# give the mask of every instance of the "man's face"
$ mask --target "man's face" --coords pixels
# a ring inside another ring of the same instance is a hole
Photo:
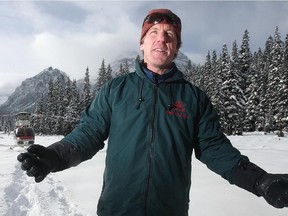
[[[146,34],[140,47],[144,54],[144,62],[147,68],[152,71],[156,73],[163,73],[165,70],[170,69],[173,60],[175,56],[178,51],[177,44],[178,40],[175,32],[170,24],[164,24],[160,23],[151,27]]]

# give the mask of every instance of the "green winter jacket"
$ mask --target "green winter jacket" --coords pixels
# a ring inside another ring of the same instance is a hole
[[[104,174],[103,189],[99,200],[97,214],[103,216],[188,216],[189,193],[191,182],[191,156],[194,149],[197,158],[204,163],[213,171],[231,182],[231,172],[233,168],[243,156],[232,146],[230,142],[220,130],[217,114],[213,108],[207,96],[200,90],[184,79],[182,74],[175,65],[170,71],[158,78],[159,83],[152,82],[144,73],[141,65],[137,63],[135,72],[116,78],[104,85],[97,96],[91,104],[83,113],[79,125],[62,140],[71,144],[81,152],[81,161],[89,159],[104,146],[104,141],[108,139],[106,166]]]

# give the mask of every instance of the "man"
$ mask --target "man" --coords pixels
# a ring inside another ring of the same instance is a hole
[[[102,193],[98,203],[97,213],[101,216],[147,216],[188,216],[189,193],[191,182],[191,156],[194,149],[198,159],[204,163],[212,170],[230,182],[253,193],[258,196],[263,196],[267,202],[277,208],[288,207],[288,174],[269,174],[251,162],[235,148],[221,131],[217,115],[206,95],[200,90],[184,79],[182,74],[173,62],[181,45],[181,21],[179,17],[167,9],[156,9],[150,11],[144,20],[140,40],[140,47],[143,53],[143,62],[136,62],[136,72],[119,77],[105,84],[90,106],[83,112],[79,125],[69,134],[60,141],[46,148],[39,145],[32,145],[27,152],[18,156],[22,169],[27,171],[27,176],[34,176],[36,182],[40,182],[51,172],[55,172],[77,165],[83,161],[91,158],[104,146],[104,142],[109,136]]]

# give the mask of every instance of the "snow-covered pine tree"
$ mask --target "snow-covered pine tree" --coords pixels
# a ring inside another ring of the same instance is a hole
[[[105,82],[112,80],[113,76],[112,78],[112,71],[113,73],[111,65],[109,63],[106,70],[106,79],[107,81]]]
[[[190,68],[192,69],[186,72],[189,73],[189,81],[196,86],[200,87],[200,78],[201,80],[200,71],[200,67],[198,64],[197,66]]]
[[[50,79],[48,85],[47,104],[46,114],[44,119],[45,125],[43,129],[43,133],[46,134],[53,134],[54,127],[55,123],[54,116],[56,115],[57,109],[57,97],[56,93],[54,89],[54,83],[52,79]]]
[[[276,27],[271,53],[271,63],[269,66],[268,77],[267,90],[266,94],[268,107],[268,117],[266,120],[266,127],[273,131],[277,129],[280,129],[280,120],[278,115],[280,114],[279,105],[279,103],[281,99],[280,90],[281,92],[281,86],[280,82],[281,78],[281,72],[283,57],[283,43],[281,40],[280,34],[278,30],[278,27]]]
[[[270,35],[266,40],[264,52],[260,56],[261,58],[260,63],[261,61],[261,66],[259,72],[259,77],[260,87],[259,91],[260,97],[260,101],[257,109],[258,111],[256,121],[256,129],[260,131],[270,132],[268,131],[270,130],[266,126],[267,119],[270,119],[268,111],[268,106],[267,97],[266,93],[267,89],[268,78],[269,66],[271,63],[271,52],[273,43],[273,39]]]
[[[227,93],[229,93],[230,84],[231,80],[230,67],[230,56],[228,52],[227,45],[223,43],[221,54],[220,52],[219,61],[219,68],[218,68],[222,85],[221,86],[219,92],[218,91],[219,94],[214,96],[217,98],[216,108],[220,116],[220,120],[221,126],[226,133],[228,134],[232,134],[232,128],[230,114],[233,115],[234,111],[230,106],[229,98],[231,95]]]
[[[120,71],[116,72],[115,77],[121,76],[123,69],[123,67],[122,63],[120,63],[119,70]]]
[[[130,73],[129,68],[129,66],[127,60],[125,62],[120,64],[119,71],[117,74],[117,76],[121,76],[125,74]]]
[[[254,120],[255,118],[255,130],[259,131],[263,131],[264,130],[265,122],[265,107],[266,101],[264,97],[265,97],[267,78],[265,74],[265,67],[264,54],[261,49],[260,47],[258,50],[259,51],[254,53],[253,59],[253,63],[251,66],[252,70],[255,71],[255,78],[254,82],[252,79],[253,87],[252,92],[256,92],[256,94],[254,93],[253,103],[256,107],[254,113],[254,108],[252,113]],[[247,105],[247,114],[249,117],[249,105]],[[250,100],[252,99],[248,99],[248,104]]]
[[[213,84],[213,77],[212,73],[211,58],[210,52],[209,50],[206,56],[206,60],[203,67],[204,67],[204,72],[205,76],[203,82],[204,86],[204,90],[210,98],[212,96],[213,92],[212,88]]]
[[[221,67],[222,63],[221,58],[222,60],[222,56],[221,52],[218,59],[217,55],[216,50],[213,50],[212,53],[211,64],[211,68],[212,72],[210,73],[214,76],[213,77],[211,81],[212,82],[211,91],[212,93],[210,97],[211,101],[215,108],[219,116],[220,116],[221,104],[222,104],[220,98],[221,92],[221,88],[223,81],[222,82]]]
[[[245,95],[242,88],[241,87],[241,81],[242,77],[241,74],[241,70],[239,60],[238,50],[237,43],[235,40],[232,45],[232,49],[230,61],[231,82],[231,94],[230,99],[232,107],[235,107],[234,120],[233,134],[241,135],[243,134],[244,120],[245,114],[246,100]]]
[[[38,115],[44,114],[45,113],[44,102],[44,98],[43,93],[37,103],[35,110],[35,114]]]
[[[56,97],[54,89],[54,83],[52,79],[50,79],[48,85],[47,101],[47,105],[46,114],[51,116],[55,114],[56,112],[56,100],[55,102]]]
[[[44,98],[43,93],[37,103],[36,108],[34,114],[35,115],[32,115],[31,125],[34,129],[35,133],[43,133],[45,131],[45,127],[44,123],[46,111],[45,109]]]
[[[126,59],[125,62],[123,64],[123,73],[126,74],[130,73],[128,61]]]
[[[62,102],[65,108],[65,112],[63,118],[62,117],[63,124],[61,134],[66,134],[67,128],[69,128],[70,122],[68,114],[67,116],[68,110],[68,109],[71,99],[72,101],[71,86],[71,81],[69,77],[65,84],[64,89],[64,97]]]
[[[252,55],[250,50],[249,39],[250,41],[248,29],[246,29],[242,38],[242,42],[241,47],[239,51],[239,62],[241,70],[241,75],[240,73],[241,78],[240,82],[240,86],[244,93],[246,98],[250,98],[249,97],[250,92],[246,92],[246,87],[249,86],[250,65],[252,60],[251,61]]]
[[[198,65],[196,68],[197,68],[197,75],[198,79],[196,80],[196,84],[201,90],[205,91],[204,81],[205,77],[205,71],[203,66]]]
[[[56,113],[55,111],[54,115],[59,116],[64,116],[65,110],[65,104],[63,103],[65,96],[66,98],[65,91],[65,81],[63,80],[60,77],[56,79],[54,83],[55,100],[56,106]]]
[[[80,102],[81,104],[80,99],[79,92],[77,87],[77,83],[75,79],[72,83],[71,88],[71,100],[69,104],[69,117],[78,119],[80,117],[80,113],[84,110],[81,109]]]
[[[191,82],[191,78],[192,72],[193,68],[192,70],[192,65],[191,60],[188,60],[186,67],[185,65],[185,70],[183,72],[184,76],[187,81]]]
[[[277,106],[278,110],[276,116],[276,121],[278,125],[279,129],[279,130],[288,129],[288,35],[287,33],[285,40],[283,52],[282,54],[283,58],[281,66],[279,73],[280,78],[279,83],[279,92],[277,93],[278,97],[277,96],[278,100]]]
[[[218,112],[218,104],[219,100],[218,99],[219,97],[222,84],[219,67],[219,61],[217,55],[216,50],[214,50],[212,51],[211,62],[211,84],[209,84],[211,89],[210,91],[209,89],[210,94],[210,96],[209,94],[212,103],[215,107]]]
[[[67,105],[66,114],[65,122],[66,120],[65,126],[63,130],[63,135],[66,135],[73,130],[73,129],[79,121],[81,110],[80,110],[82,106],[80,106],[79,93],[77,86],[76,80],[75,80],[72,82],[70,96],[71,94],[71,99],[68,106]]]
[[[82,106],[81,108],[82,110],[86,107],[91,103],[91,89],[90,80],[89,69],[87,66],[84,79],[83,87],[81,95],[81,106]]]
[[[285,90],[283,92],[283,100],[284,102],[282,107],[283,107],[284,128],[287,132],[288,130],[288,34],[286,34],[284,50],[283,57],[283,74],[284,86]]]
[[[141,62],[141,59],[139,54],[138,53],[135,59],[136,62]]]
[[[100,67],[99,70],[95,85],[95,94],[93,95],[97,95],[101,87],[105,84],[107,80],[106,79],[107,70],[105,64],[105,60],[103,59]]]
[[[55,105],[56,109],[54,114],[53,112],[52,120],[53,118],[53,127],[51,128],[52,134],[62,135],[63,125],[63,121],[64,115],[66,111],[66,107],[65,107],[63,102],[65,95],[64,87],[65,85],[65,80],[60,77],[58,77],[54,82],[54,93]]]
[[[67,80],[63,89],[64,89],[64,95],[63,100],[62,102],[65,108],[67,108],[70,102],[72,97],[71,92],[71,86],[72,84],[70,79],[68,76],[68,80]],[[65,112],[67,112],[66,109]]]
[[[249,86],[247,87],[249,92],[251,92],[250,96],[247,100],[246,105],[246,113],[244,125],[244,131],[254,131],[259,129],[260,128],[256,125],[262,124],[259,122],[263,122],[264,116],[265,116],[263,112],[260,104],[261,98],[261,76],[263,69],[264,68],[262,63],[263,55],[261,50],[260,47],[257,53],[256,51],[252,57],[251,70],[251,72]]]

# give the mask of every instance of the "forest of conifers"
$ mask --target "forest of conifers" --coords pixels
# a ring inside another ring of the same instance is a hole
[[[284,41],[282,39],[277,26],[273,37],[269,36],[264,47],[258,49],[255,53],[250,52],[249,35],[248,29],[244,33],[239,48],[236,41],[233,42],[231,51],[229,51],[225,43],[217,56],[216,50],[208,51],[204,65],[194,65],[189,61],[183,72],[187,80],[194,84],[207,93],[219,115],[221,126],[226,134],[230,135],[234,134],[239,135],[246,131],[257,131],[270,132],[288,130],[288,33]],[[89,74],[89,69],[86,70],[83,87],[80,91],[76,85],[76,81],[69,81],[66,83],[49,82],[49,87],[47,100],[41,99],[38,103],[35,111],[32,115],[32,125],[37,133],[50,134],[60,134],[64,135],[70,132],[74,128],[78,121],[82,110],[88,105],[95,96],[103,84],[114,78],[112,74],[120,75],[131,72],[125,63],[121,64],[117,72],[112,71],[110,64],[106,67],[104,59],[99,69],[96,84],[90,85]],[[136,61],[140,60],[140,56],[136,56]]]

